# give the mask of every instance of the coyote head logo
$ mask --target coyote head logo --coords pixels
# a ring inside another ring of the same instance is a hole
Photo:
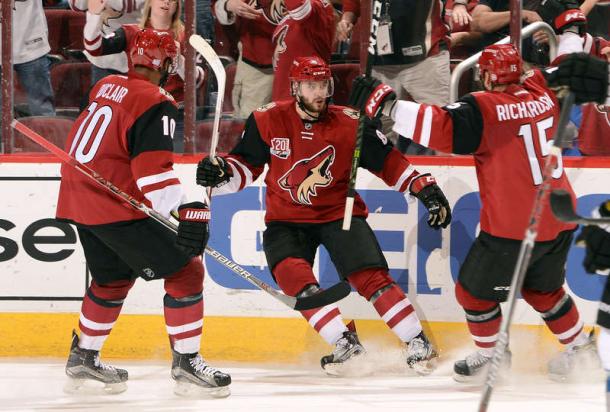
[[[335,156],[335,150],[333,146],[328,146],[310,158],[301,160],[294,164],[291,169],[282,176],[278,181],[279,186],[283,189],[289,192],[294,202],[304,205],[311,205],[311,196],[317,196],[316,187],[327,187],[333,180],[329,167],[333,164]]]

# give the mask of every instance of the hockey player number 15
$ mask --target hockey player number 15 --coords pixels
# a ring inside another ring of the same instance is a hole
[[[70,149],[69,154],[75,157],[80,163],[84,164],[91,161],[94,157],[100,145],[113,114],[110,106],[103,106],[98,109],[98,103],[94,101],[87,109],[88,113],[86,117],[82,122],[75,136]],[[93,142],[89,145],[93,132],[97,129]],[[85,154],[85,150],[89,147]],[[101,125],[98,126],[101,120]]]
[[[534,185],[538,185],[542,183],[542,172],[535,149],[532,125],[530,124],[525,124],[520,127],[518,135],[523,138],[532,174]],[[553,140],[547,141],[547,130],[553,126],[554,119],[553,117],[549,117],[535,123],[535,132],[537,135],[542,157],[545,157],[549,155],[549,147],[553,144]],[[563,172],[562,158],[559,156],[556,168],[552,171],[552,177],[556,179],[560,178]]]

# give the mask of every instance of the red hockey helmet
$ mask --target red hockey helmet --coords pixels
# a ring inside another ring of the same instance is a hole
[[[330,68],[324,60],[316,56],[312,56],[310,57],[297,57],[293,62],[289,72],[289,80],[291,83],[291,93],[294,97],[297,91],[296,82],[311,81],[328,81],[328,97],[332,96],[334,88],[334,84]]]
[[[485,48],[482,52],[478,62],[482,80],[484,71],[490,73],[492,83],[497,84],[501,84],[520,83],[520,78],[522,74],[522,61],[518,51],[513,45],[507,44],[501,45],[492,45]]]
[[[143,66],[156,71],[161,70],[164,66],[166,60],[170,59],[171,63],[169,71],[171,73],[175,71],[178,52],[173,36],[169,33],[146,28],[141,30],[137,33],[132,47],[130,51],[130,55],[133,66]]]

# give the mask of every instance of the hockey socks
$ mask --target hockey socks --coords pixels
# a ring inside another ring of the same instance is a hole
[[[200,341],[202,332],[204,307],[202,293],[195,295],[176,299],[167,294],[164,296],[164,315],[171,346],[176,353],[189,354],[198,353],[200,348]]]
[[[483,349],[494,347],[496,342],[498,333],[502,319],[502,313],[499,304],[493,301],[485,300],[477,298],[472,295],[458,282],[455,289],[456,298],[458,302],[464,309],[468,328],[476,346]]]
[[[421,324],[411,303],[402,290],[395,284],[393,283],[381,289],[371,296],[370,300],[373,305],[383,320],[388,326],[399,338],[402,342],[408,342],[418,335],[422,332]]]
[[[100,351],[105,341],[109,335],[120,313],[125,298],[128,292],[133,285],[133,281],[118,281],[103,285],[99,285],[93,280],[83,299],[79,321],[79,329],[81,332],[78,346],[83,349]]]

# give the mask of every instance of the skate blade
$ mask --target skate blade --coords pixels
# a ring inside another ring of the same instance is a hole
[[[418,362],[412,365],[408,366],[409,369],[413,371],[416,375],[421,376],[425,376],[429,375],[437,368],[438,362],[438,356],[428,360]]]
[[[230,386],[216,387],[205,387],[188,382],[181,381],[177,381],[174,388],[174,394],[181,397],[192,398],[225,398],[231,395]]]
[[[346,361],[341,363],[328,363],[322,368],[327,375],[337,377],[359,377],[372,375],[374,371],[374,365],[372,365],[368,362],[366,362],[366,352],[354,356]]]
[[[112,395],[119,394],[127,390],[127,386],[126,382],[112,383],[105,384],[105,383],[89,379],[80,379],[68,378],[68,379],[63,389],[65,393],[75,395]]]

